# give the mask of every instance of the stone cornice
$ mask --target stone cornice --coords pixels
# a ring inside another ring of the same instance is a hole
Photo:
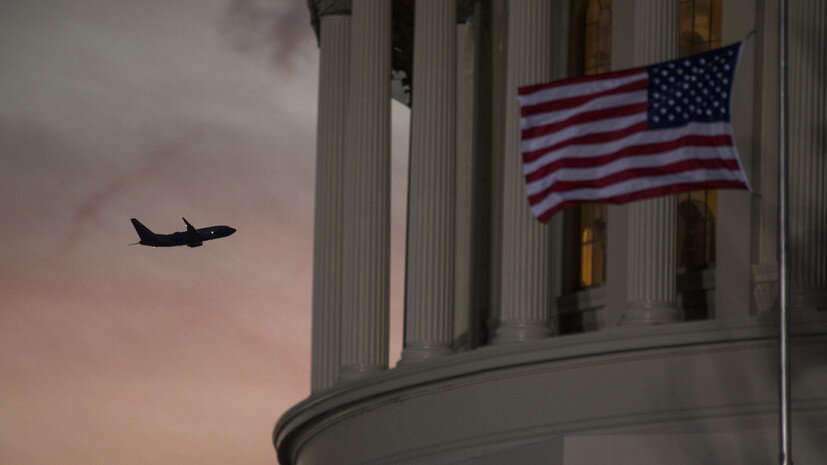
[[[408,95],[404,98],[394,97],[402,103],[408,105],[412,89],[413,67],[412,63],[413,39],[414,0],[386,0],[392,3],[392,68],[404,91]],[[320,32],[321,17],[336,15],[351,15],[352,0],[306,0],[310,13],[312,26],[318,40]],[[449,0],[456,2],[456,19],[458,23],[465,23],[473,14],[480,0]]]

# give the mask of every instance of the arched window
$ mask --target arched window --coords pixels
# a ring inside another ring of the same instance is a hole
[[[686,319],[695,319],[709,317],[708,297],[701,272],[715,267],[715,234],[717,219],[717,190],[702,190],[677,194],[677,257],[678,288]],[[685,56],[721,47],[721,28],[722,0],[679,0],[679,55]]]

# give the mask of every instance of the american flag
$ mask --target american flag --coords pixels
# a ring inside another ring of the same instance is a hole
[[[733,141],[731,118],[732,83],[742,47],[740,43],[687,57],[643,67],[597,75],[579,77],[519,88],[522,135],[521,148],[527,193],[532,213],[543,223],[564,207],[585,203],[621,203],[691,190],[718,188],[750,189]]]

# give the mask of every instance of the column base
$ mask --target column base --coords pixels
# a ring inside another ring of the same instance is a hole
[[[777,263],[769,263],[765,264],[752,265],[752,275],[753,295],[757,313],[768,313],[772,311],[777,311],[778,295],[778,282],[779,276]]]
[[[347,367],[341,367],[337,381],[338,382],[346,382],[364,378],[365,377],[384,371],[384,369],[370,366],[351,366]]]
[[[678,322],[682,320],[681,314],[680,310],[673,306],[666,304],[636,303],[630,303],[627,307],[620,321],[620,326],[642,325],[655,324],[662,324]]]
[[[552,334],[551,329],[547,324],[540,322],[521,322],[517,323],[510,323],[502,324],[497,328],[492,344],[498,344],[520,342],[524,342],[528,341],[549,338]]]
[[[438,344],[419,344],[405,347],[402,352],[401,359],[398,365],[405,365],[443,357],[453,354],[454,352],[449,346]]]
[[[827,290],[818,288],[789,286],[788,294],[788,300],[792,311],[808,313],[827,310]]]

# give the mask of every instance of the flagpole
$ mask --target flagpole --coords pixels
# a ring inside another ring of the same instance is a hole
[[[788,298],[787,286],[788,238],[789,227],[788,214],[788,101],[787,62],[788,56],[787,33],[787,9],[786,0],[779,0],[778,20],[779,86],[778,182],[779,194],[778,213],[779,229],[778,233],[779,261],[779,363],[780,439],[780,453],[781,465],[792,465],[790,394],[790,360]]]

